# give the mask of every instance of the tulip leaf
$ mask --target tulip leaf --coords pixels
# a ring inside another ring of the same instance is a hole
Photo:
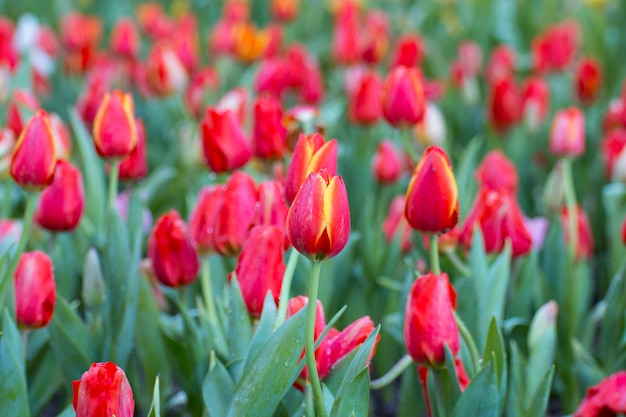
[[[555,371],[555,367],[553,364],[550,368],[538,383],[529,409],[526,415],[531,416],[541,416],[545,415],[551,391],[553,378]]]
[[[477,416],[486,417],[497,417],[499,412],[498,409],[498,399],[497,376],[495,356],[492,354],[491,360],[472,381],[460,398],[455,407],[452,416],[455,417]]]
[[[528,365],[526,371],[526,399],[527,403],[531,402],[539,385],[543,382],[554,361],[555,349],[557,341],[556,316],[556,311],[557,307],[555,301],[550,301],[539,309],[532,320],[528,335],[528,344],[529,352]]]
[[[230,301],[228,309],[228,344],[230,349],[229,366],[235,380],[238,380],[242,374],[244,369],[244,362],[247,356],[252,336],[252,326],[247,308],[242,296],[238,282],[234,273],[233,274],[230,287]]]
[[[609,253],[610,267],[609,276],[617,273],[621,266],[626,255],[626,247],[623,243],[622,238],[621,228],[617,227],[623,220],[626,214],[626,204],[624,204],[626,195],[626,185],[617,182],[606,185],[602,190],[602,200],[606,215],[606,231]]]
[[[336,397],[330,416],[335,417],[351,416],[358,417],[368,417],[369,395],[370,391],[369,387],[370,381],[369,367],[364,367],[346,387],[341,396]]]
[[[243,375],[236,385],[232,401],[227,412],[227,417],[271,417],[285,393],[294,382],[293,374],[298,364],[304,344],[306,316],[306,309],[302,309],[288,320],[272,335],[246,369]]]
[[[485,348],[483,358],[488,358],[493,355],[498,385],[498,401],[500,411],[503,411],[507,388],[507,362],[505,346],[501,332],[496,320],[495,317],[492,317],[487,334],[487,338],[485,344]]]
[[[155,379],[155,383],[154,385],[152,402],[148,413],[148,417],[161,417],[160,406],[160,386],[159,375]]]
[[[225,417],[228,410],[229,404],[233,396],[234,388],[234,383],[227,369],[217,358],[213,357],[211,361],[211,365],[203,383],[203,400],[210,417]]]
[[[273,297],[270,291],[268,291],[264,302],[262,314],[249,347],[248,354],[244,367],[245,368],[255,356],[263,345],[271,335],[273,331],[274,324],[276,320],[277,310]]]
[[[479,152],[483,144],[483,139],[479,136],[475,136],[464,149],[458,163],[454,168],[457,185],[459,190],[463,190],[459,195],[459,205],[460,213],[468,213],[477,187],[474,174],[478,161]]]
[[[620,339],[621,335],[619,331],[614,331],[617,329],[625,330],[625,322],[624,311],[626,311],[626,297],[624,297],[626,290],[625,267],[621,267],[613,278],[610,285],[604,300],[606,304],[606,308],[603,320],[602,319],[601,330],[599,338],[600,346],[599,350],[602,354],[601,358],[604,364],[607,364],[616,357],[616,350],[620,345]]]
[[[48,404],[59,389],[63,388],[65,381],[54,356],[54,352],[48,348],[39,352],[40,358],[36,358],[36,365],[29,369],[28,382],[28,392],[30,408],[33,415],[40,415],[43,408]],[[35,341],[33,340],[36,333],[32,333],[29,337],[29,351]]]
[[[59,365],[65,376],[66,381],[71,381],[79,379],[83,373],[88,369],[94,358],[92,340],[87,327],[75,310],[61,297],[57,297],[55,307],[54,315],[48,327],[50,334],[50,343],[55,353],[55,357]]]
[[[417,366],[411,366],[402,375],[400,390],[400,395],[398,411],[398,417],[411,417],[425,415],[426,413],[426,406],[417,371]]]
[[[104,221],[106,204],[105,203],[106,192],[104,174],[104,165],[102,161],[98,156],[93,145],[93,140],[82,120],[75,109],[69,109],[70,122],[76,141],[81,160],[82,173],[84,178],[85,200],[86,205],[85,214],[90,219],[92,224],[100,231]]]
[[[73,407],[71,404],[67,406],[57,417],[75,417],[76,415]]]
[[[5,309],[2,324],[2,333],[0,337],[0,396],[2,404],[0,408],[0,416],[3,417],[15,416],[26,417],[30,416],[24,364],[24,353],[22,350],[22,344],[19,332],[15,324],[8,311]]]
[[[507,407],[507,415],[513,417],[525,417],[527,404],[525,390],[526,392],[525,371],[527,364],[526,358],[524,357],[517,344],[513,341],[511,344],[511,349],[510,353],[511,357],[510,366],[510,370],[511,378],[508,390]]]
[[[447,398],[452,397],[449,404],[455,404],[458,400],[461,394],[461,391],[458,380],[458,375],[456,369],[454,354],[450,351],[449,347],[446,343],[444,346],[445,350],[445,357],[446,371],[444,376],[446,377],[444,381]]]

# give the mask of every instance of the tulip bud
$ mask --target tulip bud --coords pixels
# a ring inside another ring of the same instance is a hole
[[[111,361],[104,363],[93,363],[88,371],[82,374],[81,379],[72,382],[73,392],[73,406],[77,417],[106,417],[110,416],[121,417],[133,417],[135,405],[131,387],[123,370]]]
[[[127,158],[122,161],[119,166],[119,179],[123,181],[135,181],[143,179],[148,174],[147,143],[146,134],[143,122],[141,119],[136,119],[136,123],[137,143],[135,147],[128,156]]]
[[[251,231],[240,253],[235,271],[247,309],[253,317],[260,317],[266,296],[269,290],[277,305],[280,293],[285,270],[283,242],[283,234],[279,228],[272,226],[255,226]]]
[[[352,1],[344,1],[341,5],[335,17],[333,28],[332,49],[332,56],[337,63],[347,65],[357,62],[359,58],[359,52],[358,45],[360,36],[359,31],[359,11],[357,5]]]
[[[574,79],[574,94],[580,102],[588,104],[592,103],[598,95],[602,86],[602,80],[603,76],[601,67],[598,61],[593,58],[585,58],[580,62],[575,70]]]
[[[386,184],[396,182],[402,174],[404,169],[404,165],[402,160],[402,156],[394,144],[390,140],[384,139],[379,144],[376,152],[372,160],[371,168],[375,179],[380,183]]]
[[[253,152],[256,157],[268,159],[278,159],[282,157],[286,149],[286,138],[287,132],[282,123],[282,118],[283,112],[279,101],[271,97],[262,96],[257,99],[254,108],[254,122],[252,138]]]
[[[133,100],[131,94],[126,94],[120,91],[115,91],[112,93],[108,93],[103,97],[94,121],[93,130],[93,134],[95,146],[98,153],[101,157],[106,159],[113,158],[124,158],[128,156],[137,145],[137,135]]]
[[[201,122],[200,126],[203,149],[206,162],[210,169],[217,173],[221,173],[237,169],[245,165],[250,158],[252,153],[250,144],[244,133],[240,124],[237,120],[234,112],[228,110],[222,111],[212,108],[208,108],[204,118]]]
[[[191,236],[197,247],[199,252],[203,254],[211,252],[215,250],[215,243],[214,239],[216,218],[223,202],[224,187],[221,185],[214,185],[209,187],[203,187],[200,191],[196,205],[191,214],[189,220],[189,227]]]
[[[553,300],[552,300],[539,308],[539,309],[535,314],[531,323],[528,335],[528,346],[531,351],[536,351],[543,348],[545,346],[546,338],[551,338],[555,343],[556,333],[556,324],[558,309],[557,303]]]
[[[396,127],[404,127],[413,125],[417,123],[423,118],[426,104],[422,77],[418,69],[399,66],[392,69],[385,81],[381,97],[383,114],[388,123]]]
[[[27,120],[40,108],[39,102],[32,92],[25,90],[17,90],[12,93],[11,99],[7,105],[6,114],[7,119],[6,124],[8,128],[12,130],[15,136],[19,136]]]
[[[361,40],[361,59],[366,63],[371,64],[375,64],[384,59],[389,47],[389,20],[385,12],[378,10],[371,10],[366,13],[364,25],[366,29],[362,35]]]
[[[565,203],[564,181],[563,174],[563,165],[561,160],[555,166],[547,178],[543,195],[543,201],[546,207],[550,212],[555,213],[559,212]]]
[[[120,18],[115,24],[112,31],[110,41],[110,46],[113,53],[122,57],[133,59],[137,57],[140,46],[140,36],[137,28],[131,18]]]
[[[497,150],[488,153],[476,170],[475,175],[480,187],[512,195],[516,195],[518,184],[518,177],[517,170],[512,161],[507,158],[501,151]]]
[[[623,395],[626,384],[626,371],[622,370],[611,375],[601,381],[596,385],[589,388],[588,389],[585,397],[572,417],[611,417],[626,413],[626,402]]]
[[[97,251],[93,248],[90,248],[86,254],[83,270],[83,281],[81,295],[85,306],[93,311],[98,309],[104,302],[106,297],[106,291],[100,262]]]
[[[430,102],[427,102],[424,117],[421,121],[417,123],[414,129],[414,134],[418,141],[427,146],[436,145],[440,146],[444,144],[446,136],[446,124],[442,113],[436,105]]]
[[[485,72],[485,77],[489,84],[494,84],[499,80],[503,78],[510,78],[515,71],[516,61],[515,51],[507,45],[499,45],[493,49]]]
[[[579,260],[590,258],[593,254],[594,247],[593,236],[589,219],[586,213],[579,204],[576,208],[576,226],[577,230],[576,237],[576,243],[575,258]],[[570,213],[567,206],[563,206],[561,213],[561,225],[563,233],[564,242],[566,246],[569,244],[570,238],[569,219]]]
[[[31,118],[21,133],[14,148],[10,170],[11,175],[17,184],[28,190],[41,190],[52,183],[57,160],[54,137],[48,114],[44,111],[40,110]]]
[[[44,252],[36,251],[22,254],[14,274],[16,319],[18,325],[31,329],[45,327],[51,320],[55,305],[56,293],[52,262]]]
[[[577,23],[571,22],[565,22],[553,25],[546,30],[546,31],[535,38],[532,43],[532,52],[533,69],[538,72],[547,71],[562,71],[569,65],[574,58],[577,52],[579,40],[579,29]]]
[[[526,80],[522,88],[522,114],[524,122],[528,129],[533,132],[537,130],[540,125],[544,122],[549,112],[549,106],[550,90],[548,84],[543,78],[536,77],[532,77]]]
[[[257,216],[258,195],[254,181],[248,174],[238,171],[233,173],[226,183],[222,197],[223,201],[216,215],[214,231],[215,250],[223,256],[233,256],[238,254],[247,238]]]
[[[434,146],[427,149],[418,163],[407,189],[405,215],[411,227],[419,231],[431,233],[441,233],[454,227],[458,223],[459,210],[458,193],[456,183],[448,156],[441,148]]]
[[[299,0],[272,0],[270,5],[271,9],[272,16],[277,20],[285,22],[288,22],[292,20],[297,16],[299,9]]]
[[[4,179],[8,177],[12,154],[16,143],[15,135],[14,135],[13,131],[7,128],[2,128],[0,131],[0,179]]]
[[[56,166],[53,183],[42,192],[35,214],[35,221],[42,227],[53,232],[70,231],[74,230],[80,221],[84,208],[84,189],[82,175],[79,169],[68,162],[59,159]]]
[[[404,213],[406,203],[406,199],[405,195],[399,195],[392,200],[389,208],[387,216],[384,220],[382,226],[382,230],[387,242],[391,243],[397,238],[399,241],[400,249],[402,253],[406,253],[410,252],[412,246],[411,237],[412,232]]]
[[[196,279],[199,268],[199,258],[186,226],[184,222],[175,210],[171,210],[170,212],[161,216],[157,221],[150,235],[148,243],[148,253],[157,279],[163,284],[170,287],[178,287],[191,283]]]
[[[445,346],[447,345],[454,357],[460,351],[460,342],[458,329],[453,313],[456,308],[456,292],[449,282],[447,274],[443,273],[439,275],[430,273],[418,278],[412,285],[406,304],[404,327],[404,337],[407,351],[415,362],[429,366],[437,366],[445,362]]]
[[[329,175],[333,176],[336,174],[337,156],[337,141],[333,139],[325,143],[323,136],[319,134],[305,135],[301,134],[298,139],[285,178],[285,194],[287,202],[291,204],[294,200],[302,185],[310,174],[319,171],[323,168],[327,170]]]
[[[336,256],[346,246],[350,232],[350,212],[347,194],[343,180],[338,176],[331,176],[326,169],[322,170],[309,176],[296,196],[290,208],[287,219],[287,234],[294,247],[301,253],[314,261]]]
[[[585,150],[585,124],[584,115],[581,110],[575,107],[571,107],[557,112],[554,117],[550,133],[549,142],[549,149],[552,154],[560,157],[575,156],[579,156],[583,154]]]
[[[490,123],[498,132],[503,132],[510,128],[520,120],[521,114],[521,102],[519,92],[512,77],[502,77],[490,85],[487,114]]]
[[[419,66],[425,54],[425,49],[421,39],[416,35],[406,35],[398,40],[391,61],[391,67],[403,66],[408,67],[415,67]]]
[[[360,77],[360,81],[355,90],[353,95],[350,96],[349,107],[349,117],[352,122],[367,125],[375,123],[380,119],[381,113],[381,89],[382,83],[379,76],[374,72],[369,72]]]

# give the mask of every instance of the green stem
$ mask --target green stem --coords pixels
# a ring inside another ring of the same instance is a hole
[[[313,403],[313,397],[311,387],[308,383],[305,387],[305,413],[306,417],[315,417],[315,409]]]
[[[2,208],[0,214],[1,218],[6,218],[10,217],[11,212],[12,200],[12,185],[10,180],[5,180],[3,186],[3,201]]]
[[[201,289],[202,293],[210,320],[212,324],[215,328],[215,330],[221,330],[219,324],[218,316],[214,301],[213,290],[211,282],[210,265],[208,257],[202,259],[201,272]]]
[[[381,389],[385,387],[391,383],[403,373],[413,362],[412,358],[407,354],[405,354],[386,374],[379,378],[370,382],[370,389],[375,390]]]
[[[430,254],[430,263],[431,271],[435,274],[439,275],[441,271],[440,268],[439,256],[438,245],[438,235],[432,234],[430,237],[430,246],[429,250]]]
[[[454,317],[461,336],[465,342],[469,350],[472,361],[472,367],[475,375],[477,374],[481,367],[481,358],[476,344],[471,334],[463,321],[455,311],[454,313]]]
[[[287,309],[290,293],[290,289],[294,273],[298,262],[299,252],[293,248],[292,248],[285,271],[283,278],[276,321],[274,327],[274,331],[278,329],[285,321]]]
[[[417,152],[413,143],[412,136],[412,132],[410,128],[403,129],[396,129],[399,134],[403,145],[403,147],[412,160],[416,162],[419,160],[419,156]]]
[[[321,263],[316,261],[312,261],[311,273],[311,277],[307,310],[307,317],[305,339],[306,361],[308,370],[309,378],[313,392],[316,414],[317,417],[326,417],[326,412],[321,384],[316,366],[314,346],[314,335],[316,316],[316,309],[319,284]]]
[[[570,258],[573,262],[575,258],[578,239],[576,201],[575,190],[573,182],[572,163],[571,158],[565,158],[563,162],[563,176],[565,197],[568,213],[568,218],[569,250]]]
[[[110,178],[108,190],[108,195],[107,206],[109,212],[114,208],[115,199],[117,194],[118,184],[120,159],[112,159],[110,167]]]
[[[447,417],[447,413],[446,402],[444,397],[444,393],[443,380],[441,373],[445,371],[434,369],[433,370],[434,383],[435,391],[435,398],[437,406],[437,413],[438,417]]]
[[[458,272],[467,277],[471,277],[471,270],[468,265],[465,264],[458,256],[454,250],[444,252]]]

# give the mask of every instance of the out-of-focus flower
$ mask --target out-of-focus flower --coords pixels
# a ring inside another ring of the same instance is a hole
[[[95,118],[93,128],[93,136],[96,149],[99,155],[104,158],[123,158],[128,156],[137,145],[137,136],[133,97],[129,94],[117,90],[110,94],[107,93],[102,100]]]
[[[380,119],[381,113],[381,92],[382,82],[379,76],[374,72],[369,72],[360,77],[360,81],[353,94],[349,98],[349,117],[352,122],[366,125],[376,123]]]
[[[283,41],[283,32],[284,30],[282,25],[276,23],[268,25],[263,29],[267,37],[267,43],[263,54],[263,58],[272,58],[276,56],[281,50]]]
[[[588,389],[585,397],[572,417],[605,417],[616,416],[621,413],[626,413],[626,397],[624,393],[626,389],[626,371],[619,371],[606,378],[596,385]]]
[[[182,92],[188,84],[188,74],[186,69],[173,49],[168,44],[155,44],[150,51],[146,61],[146,76],[152,92],[158,96],[163,97],[176,93]]]
[[[97,48],[101,38],[102,32],[102,23],[98,17],[93,16],[83,15],[77,12],[70,12],[63,17],[60,25],[61,31],[61,40],[66,52],[65,61],[66,71],[74,73],[82,73],[92,66],[95,60],[97,53]]]
[[[476,170],[475,177],[481,188],[484,188],[495,191],[509,194],[515,196],[517,192],[518,182],[518,175],[517,170],[512,161],[507,158],[499,149],[488,153]]]
[[[288,63],[290,72],[289,79],[292,87],[296,89],[299,97],[302,102],[309,104],[316,104],[322,100],[324,93],[323,77],[316,59],[313,55],[309,53],[305,47],[301,45],[292,45],[287,52]]]
[[[237,119],[242,126],[245,124],[248,111],[249,94],[247,90],[241,86],[228,92],[221,97],[216,106],[216,110],[223,111],[230,110],[236,115]]]
[[[617,173],[626,173],[626,165],[621,166],[621,165],[616,166],[617,163],[626,164],[626,160],[620,156],[622,155],[626,155],[626,130],[621,128],[615,128],[606,133],[601,143],[601,150],[605,164],[605,170],[607,178],[612,179],[621,177]]]
[[[531,237],[532,243],[532,250],[538,251],[542,248],[548,231],[549,223],[548,219],[544,217],[530,218],[532,219],[526,218],[524,219],[524,223]]]
[[[148,35],[151,39],[156,41],[167,38],[173,35],[174,27],[173,23],[167,15],[161,4],[157,2],[150,1],[138,5],[135,11],[141,30]]]
[[[359,47],[360,33],[359,10],[357,4],[350,0],[342,2],[334,18],[332,46],[332,56],[337,63],[347,65],[355,63],[359,60]]]
[[[124,17],[116,21],[111,34],[110,41],[110,47],[112,52],[121,57],[129,59],[133,59],[137,57],[140,46],[140,36],[137,28],[132,19]]]
[[[197,20],[196,16],[190,12],[186,12],[177,18],[175,22],[175,32],[170,41],[173,49],[188,74],[194,73],[198,67],[199,57],[199,48]]]
[[[488,101],[487,116],[490,124],[499,132],[503,132],[510,128],[520,121],[521,113],[521,103],[519,91],[513,79],[509,77],[500,77],[490,85]]]
[[[174,209],[159,218],[151,232],[148,242],[148,255],[151,261],[157,279],[163,284],[169,287],[178,287],[189,284],[197,278],[199,267],[199,260],[197,252],[186,225]]]
[[[279,101],[269,96],[262,96],[257,98],[254,108],[254,121],[252,137],[252,141],[253,153],[256,157],[266,159],[278,159],[282,157],[286,149],[286,136],[287,132],[282,123],[282,118],[283,112]]]
[[[269,225],[277,227],[282,232],[285,243],[285,249],[288,249],[290,243],[287,237],[286,230],[286,222],[288,211],[288,207],[284,198],[284,187],[282,182],[275,180],[262,182],[258,188],[259,204],[260,202],[258,217],[256,225]]]
[[[582,155],[585,151],[585,121],[583,112],[579,109],[575,107],[570,107],[568,109],[557,111],[554,117],[550,132],[549,143],[549,149],[552,154],[559,157],[576,156]]]
[[[621,230],[622,244],[626,246],[626,217],[625,217],[622,223]]]
[[[603,74],[600,64],[595,58],[588,57],[581,60],[576,67],[574,77],[574,94],[580,102],[588,104],[593,102],[599,94],[602,87]]]
[[[142,119],[136,119],[137,144],[126,159],[122,160],[119,166],[119,179],[125,181],[136,181],[144,178],[148,172],[147,147],[147,141],[145,128]]]
[[[247,0],[229,0],[224,3],[222,18],[214,25],[210,34],[209,43],[211,48],[211,52],[217,55],[234,53],[235,37],[235,30],[236,26],[247,21],[249,17],[249,6]]]
[[[586,213],[580,205],[577,205],[575,214],[576,218],[576,244],[575,259],[589,259],[593,254],[594,243],[593,240],[593,235],[588,217]],[[564,206],[561,211],[561,225],[563,232],[565,245],[568,245],[570,241],[569,218],[570,214],[567,206]]]
[[[248,22],[236,24],[233,30],[234,44],[234,53],[239,60],[245,63],[250,63],[264,56],[266,50],[269,43],[269,32],[258,29]]]
[[[382,226],[382,231],[385,236],[386,240],[390,243],[397,239],[399,239],[400,250],[404,253],[409,253],[412,247],[411,237],[412,231],[408,222],[404,214],[406,202],[406,198],[405,195],[399,195],[393,198],[389,207],[387,216],[384,220]]]
[[[0,250],[4,250],[8,248],[12,245],[17,246],[19,241],[21,237],[23,227],[21,221],[16,220],[4,219],[0,219]]]
[[[237,171],[231,175],[226,183],[222,196],[223,202],[220,206],[217,212],[214,228],[214,234],[215,250],[220,254],[224,256],[236,256],[241,250],[257,217],[258,203],[258,193],[253,179],[247,174],[241,171]]]
[[[400,177],[404,170],[404,166],[402,156],[400,152],[393,143],[393,142],[387,139],[383,139],[378,145],[377,150],[372,159],[371,167],[374,178],[380,183],[395,183]]]
[[[106,417],[110,416],[123,417],[133,417],[135,404],[131,387],[123,370],[111,361],[103,363],[93,363],[88,371],[83,374],[80,380],[72,381],[73,393],[73,406],[77,417]]]
[[[271,0],[270,7],[271,12],[273,17],[279,21],[288,22],[294,19],[297,15],[299,11],[299,0]]]
[[[499,79],[512,77],[515,71],[516,61],[515,51],[506,45],[499,45],[493,49],[485,71],[485,77],[490,84],[496,83]]]
[[[396,127],[401,127],[412,126],[421,120],[424,115],[426,104],[423,81],[420,71],[415,68],[410,68],[402,66],[397,66],[390,71],[385,80],[381,97],[383,114],[388,123]]]
[[[217,72],[211,68],[207,67],[194,74],[189,83],[185,91],[184,97],[186,106],[195,118],[199,118],[201,117],[211,95],[217,92],[219,85],[219,77]]]
[[[602,123],[602,129],[605,134],[611,130],[615,128],[626,128],[626,108],[623,103],[623,99],[617,98],[610,101],[605,113]]]
[[[199,253],[209,253],[215,250],[215,243],[214,239],[215,231],[215,223],[217,216],[223,202],[224,187],[220,184],[207,187],[203,187],[199,193],[196,205],[191,214],[189,220],[189,227],[191,236],[197,246]]]
[[[533,67],[537,72],[552,71],[563,71],[574,59],[579,47],[579,26],[573,21],[568,21],[562,23],[553,25],[544,32],[535,38],[532,43],[532,53]]]
[[[316,107],[309,105],[298,105],[286,111],[283,118],[283,124],[287,130],[287,147],[292,153],[300,136],[306,131],[312,131],[315,133],[324,134],[324,126],[316,125],[316,118],[319,117],[319,111]]]
[[[411,67],[415,67],[419,66],[425,54],[425,48],[422,41],[418,35],[412,34],[410,35],[405,35],[397,41],[391,60],[391,67],[402,66]]]
[[[458,236],[459,232],[456,226],[445,233],[440,234],[437,239],[438,243],[438,251],[441,253],[453,252],[457,248],[458,244]],[[425,250],[429,250],[430,246],[430,240],[428,235],[424,233],[421,234],[423,243]]]
[[[9,170],[11,163],[12,155],[16,142],[15,136],[12,130],[3,127],[0,131],[0,179],[5,179],[9,174]]]
[[[14,148],[10,169],[11,176],[19,186],[27,190],[41,190],[52,183],[57,160],[55,145],[54,135],[48,114],[44,110],[39,110],[29,121],[21,133]]]
[[[522,103],[522,116],[525,123],[530,131],[536,131],[540,125],[544,122],[548,115],[549,110],[550,92],[549,86],[543,78],[539,77],[529,77],[524,83],[522,87],[521,97]]]
[[[443,115],[439,108],[432,102],[427,102],[423,119],[417,123],[414,129],[414,134],[419,142],[426,146],[435,145],[441,146],[444,144],[446,137],[446,123]]]
[[[70,231],[74,230],[77,226],[82,216],[85,203],[84,188],[82,176],[80,170],[67,161],[62,160],[58,160],[56,166],[53,183],[42,192],[35,215],[35,220],[37,224],[46,229],[53,232]]]
[[[333,176],[336,174],[337,158],[337,141],[332,139],[325,143],[323,136],[319,134],[305,135],[301,134],[295,147],[285,178],[285,193],[286,199],[289,204],[293,202],[301,187],[310,174],[319,171],[323,168],[327,170],[329,175]]]
[[[468,80],[476,78],[481,68],[482,62],[482,52],[479,45],[475,42],[471,41],[464,41],[459,46],[457,52],[457,56],[451,65],[451,74],[452,80],[458,87],[462,87]]]
[[[277,305],[279,297],[285,270],[284,256],[283,237],[281,230],[273,226],[255,226],[251,231],[239,255],[235,271],[241,290],[242,296],[251,315],[255,317],[260,317],[268,290],[272,295]]]
[[[412,228],[419,231],[430,233],[441,233],[453,228],[457,224],[459,213],[458,190],[448,155],[440,147],[432,146],[425,151],[416,167],[408,187],[406,195],[406,202],[405,215]],[[423,203],[428,200],[428,204]]]
[[[40,103],[31,91],[18,89],[12,92],[11,98],[7,106],[6,112],[6,126],[12,130],[16,137],[19,136],[27,120],[40,108]]]
[[[46,253],[39,251],[23,253],[14,274],[16,321],[22,327],[33,329],[44,327],[50,322],[54,310],[56,295],[56,290],[52,262]]]
[[[205,116],[201,121],[200,125],[202,144],[206,163],[212,171],[219,173],[231,171],[239,168],[245,165],[249,160],[252,154],[251,145],[245,135],[241,126],[236,117],[236,113],[229,110],[225,110],[221,111],[211,107],[206,110]]]
[[[15,48],[13,42],[15,27],[11,20],[4,16],[0,16],[0,67],[7,68],[9,72],[13,72],[17,66],[19,59],[18,51]]]
[[[460,342],[458,329],[454,316],[454,311],[456,307],[456,292],[449,282],[447,274],[443,273],[438,275],[431,273],[420,277],[413,283],[407,300],[404,324],[404,338],[407,351],[415,362],[429,366],[438,366],[445,362],[445,345],[449,348],[452,354],[456,356],[460,349]]]
[[[386,56],[389,46],[389,24],[387,15],[382,10],[371,10],[365,15],[364,31],[361,35],[361,59],[368,64],[374,64],[379,62]]]
[[[350,234],[350,212],[346,188],[342,178],[338,176],[331,176],[325,168],[318,172],[311,173],[294,199],[287,216],[287,234],[293,246],[301,253],[314,261],[318,261],[335,256],[341,252],[346,245]]]

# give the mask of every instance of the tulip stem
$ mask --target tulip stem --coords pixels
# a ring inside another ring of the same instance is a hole
[[[309,294],[307,310],[307,317],[305,339],[306,360],[310,382],[312,387],[316,413],[316,417],[326,417],[326,412],[321,384],[316,365],[314,346],[314,336],[316,316],[316,309],[319,284],[321,263],[316,261],[312,261],[310,286],[309,287]]]
[[[481,367],[481,358],[476,344],[471,334],[463,321],[454,310],[453,314],[459,331],[469,350],[472,361],[472,367],[474,374],[478,373]]]
[[[381,389],[385,387],[391,383],[401,375],[413,362],[411,355],[405,354],[388,372],[379,378],[374,380],[370,384],[370,389],[375,390]]]
[[[467,277],[471,277],[471,270],[458,256],[455,251],[451,250],[445,252],[446,255],[458,272]]]
[[[108,192],[108,198],[107,207],[110,212],[114,207],[115,199],[117,194],[118,184],[120,159],[114,159],[111,161],[110,172],[110,178]]]
[[[221,330],[219,324],[217,310],[215,306],[213,294],[213,290],[211,282],[210,263],[208,257],[202,259],[201,270],[201,287],[202,293],[208,313],[210,321],[215,329],[216,333],[219,329],[221,335]],[[213,336],[217,338],[217,335]]]
[[[574,260],[575,258],[577,245],[578,241],[577,218],[576,199],[573,181],[572,164],[572,158],[565,158],[563,162],[563,169],[564,191],[568,214],[568,223],[569,247],[570,259]]]
[[[441,374],[446,371],[442,370],[434,369],[433,372],[435,392],[435,398],[437,406],[437,412],[438,417],[446,417],[448,413],[447,414],[446,402],[444,396],[443,377]]]
[[[405,150],[410,157],[414,162],[419,160],[418,154],[413,144],[412,139],[412,132],[410,128],[406,128],[404,129],[397,129],[401,138],[402,143]]]
[[[293,277],[299,258],[299,252],[293,248],[292,248],[285,271],[281,288],[279,303],[276,321],[274,327],[274,332],[285,322],[286,315],[290,292],[290,289]]]
[[[429,250],[430,254],[430,266],[433,273],[439,275],[441,271],[440,268],[439,254],[438,245],[438,235],[433,233],[430,237],[430,246]]]
[[[11,194],[12,189],[12,185],[9,179],[3,182],[3,201],[2,208],[0,213],[1,217],[0,218],[9,218],[11,213],[12,203],[12,198],[11,200],[12,192]]]

